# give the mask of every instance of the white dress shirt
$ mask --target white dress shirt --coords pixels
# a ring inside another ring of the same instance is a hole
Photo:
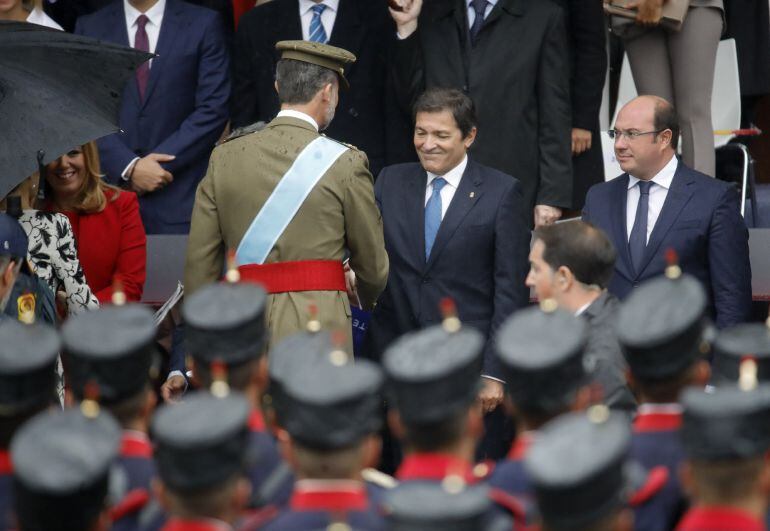
[[[26,20],[27,22],[58,30],[63,30],[63,28],[51,18],[40,9],[35,7],[30,13]]]
[[[132,6],[127,0],[123,0],[126,25],[129,42],[129,46],[134,47],[135,41],[135,35],[137,28],[137,20],[141,14],[147,15],[148,21],[145,27],[149,43],[149,52],[154,54],[156,49],[165,8],[166,0],[158,0],[157,3],[144,13],[141,12]]]
[[[338,10],[339,4],[339,0],[323,0],[321,3],[327,6],[321,15],[321,23],[326,33],[327,39],[331,38],[331,36]],[[310,24],[314,14],[311,8],[318,4],[312,0],[299,0],[299,12],[302,30],[303,40],[309,40],[309,32]]]
[[[653,184],[650,188],[648,204],[647,235],[647,243],[662,209],[676,171],[678,164],[677,157],[672,155],[671,159],[663,169],[657,174],[652,179]],[[627,239],[630,239],[631,232],[633,227],[636,215],[640,194],[639,188],[636,184],[641,180],[629,174],[629,178],[627,194],[627,206],[626,210],[627,214],[626,224],[627,232]]]
[[[144,13],[141,12],[132,6],[127,0],[123,0],[127,33],[128,34],[129,46],[134,47],[137,27],[137,19],[143,14],[147,16],[148,21],[144,27],[148,37],[149,53],[155,53],[159,37],[160,30],[165,9],[166,0],[158,0],[157,3]],[[140,158],[135,156],[123,170],[121,176],[124,180],[128,180],[135,164]],[[148,63],[151,69],[152,60]]]
[[[310,116],[303,112],[289,109],[278,111],[276,118],[281,117],[289,117],[299,119],[304,121],[308,123],[313,126],[316,131],[318,131],[319,127],[316,121]]]
[[[473,26],[475,19],[475,11],[472,5],[472,0],[466,0],[467,4],[468,24],[469,29]],[[487,4],[486,9],[484,15],[484,19],[487,18],[494,7],[498,2],[498,0],[487,0]]]
[[[443,177],[448,183],[441,189],[440,194],[442,202],[442,207],[441,218],[443,219],[458,187],[468,163],[467,154],[459,164],[444,175],[440,176],[427,172],[427,181],[425,199],[425,206],[433,192],[432,181],[439,177]]]

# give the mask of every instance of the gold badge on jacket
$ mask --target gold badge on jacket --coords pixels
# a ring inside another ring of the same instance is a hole
[[[17,298],[18,318],[19,321],[26,324],[33,324],[35,321],[35,317],[36,299],[34,294],[30,293],[25,293]]]

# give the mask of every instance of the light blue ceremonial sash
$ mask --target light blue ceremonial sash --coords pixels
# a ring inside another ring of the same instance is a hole
[[[280,181],[253,221],[241,241],[236,252],[237,265],[262,264],[315,185],[343,153],[348,150],[348,147],[325,137],[320,136],[305,147]]]

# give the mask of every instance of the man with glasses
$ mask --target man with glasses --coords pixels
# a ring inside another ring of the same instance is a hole
[[[618,115],[614,130],[608,131],[613,138],[616,157],[624,173],[611,181],[593,186],[589,191],[583,212],[583,219],[606,231],[618,252],[614,274],[608,290],[622,299],[645,280],[662,274],[667,264],[668,249],[674,250],[683,271],[699,279],[709,295],[710,315],[720,329],[748,320],[751,312],[751,277],[747,228],[740,214],[737,193],[730,184],[713,179],[684,165],[676,156],[679,128],[675,108],[664,99],[652,96],[640,96],[623,107]]]

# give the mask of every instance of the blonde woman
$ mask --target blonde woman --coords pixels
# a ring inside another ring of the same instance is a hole
[[[66,215],[73,229],[80,261],[91,288],[99,302],[109,302],[112,296],[112,286],[119,279],[128,301],[140,301],[146,277],[146,235],[139,212],[139,204],[136,194],[107,184],[102,181],[97,146],[92,142],[72,149],[46,167],[47,190],[42,209]]]

